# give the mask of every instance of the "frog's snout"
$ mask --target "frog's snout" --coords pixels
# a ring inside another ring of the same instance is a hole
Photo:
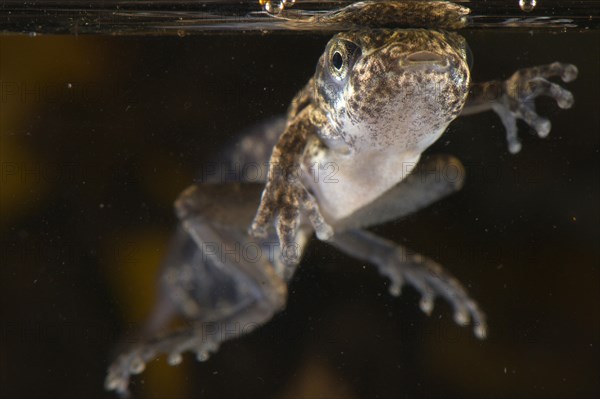
[[[446,67],[449,66],[448,58],[444,56],[431,51],[424,50],[413,53],[407,56],[402,60],[403,64],[408,66],[429,65],[434,65],[442,67]]]

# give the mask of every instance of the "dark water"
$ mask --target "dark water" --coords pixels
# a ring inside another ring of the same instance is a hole
[[[539,139],[524,125],[519,125],[524,149],[514,156],[507,153],[503,127],[492,112],[458,119],[428,152],[453,154],[462,160],[468,170],[464,190],[402,221],[378,227],[373,230],[439,261],[464,282],[489,316],[489,339],[478,342],[469,329],[454,325],[449,307],[439,300],[431,318],[421,314],[417,294],[408,287],[399,299],[388,296],[387,283],[372,267],[346,257],[314,239],[291,285],[288,307],[265,326],[243,338],[226,343],[207,363],[196,363],[190,354],[179,367],[168,367],[162,357],[133,382],[133,395],[152,398],[217,397],[329,398],[334,397],[597,397],[600,393],[599,368],[600,324],[599,227],[600,35],[598,31],[498,30],[462,31],[475,56],[474,81],[506,77],[519,68],[560,60],[578,65],[580,78],[567,85],[577,100],[572,110],[561,110],[548,98],[538,101],[540,114],[551,117],[554,128],[547,139]],[[2,330],[0,348],[0,393],[2,397],[109,397],[102,389],[105,370],[122,335],[140,326],[154,299],[156,271],[175,223],[171,201],[192,181],[196,172],[243,128],[281,112],[314,71],[315,63],[331,35],[279,33],[269,34],[201,35],[185,37],[0,36],[2,95],[0,121],[1,155],[1,256]]]

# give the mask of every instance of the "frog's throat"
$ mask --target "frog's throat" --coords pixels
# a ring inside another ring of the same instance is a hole
[[[413,170],[420,158],[420,153],[408,152],[394,152],[394,148],[387,151],[360,152],[346,155],[336,151],[329,151],[311,160],[311,172],[305,175],[305,183],[311,190],[317,198],[321,211],[328,223],[332,224],[350,215],[359,209],[367,205],[404,179]]]

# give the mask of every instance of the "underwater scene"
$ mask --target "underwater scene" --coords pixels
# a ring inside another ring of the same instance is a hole
[[[3,2],[0,9],[0,398],[235,398],[598,397],[600,365],[600,1],[305,1],[89,1]]]

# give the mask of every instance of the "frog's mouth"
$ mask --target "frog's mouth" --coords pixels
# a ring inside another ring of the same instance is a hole
[[[446,58],[436,53],[429,51],[423,50],[425,51],[418,51],[406,57],[405,60],[411,63],[419,64],[423,63],[430,64],[446,64],[447,62]]]
[[[403,60],[405,64],[410,65],[436,65],[442,67],[448,67],[448,59],[442,55],[429,51],[424,50],[413,53],[407,56]]]

